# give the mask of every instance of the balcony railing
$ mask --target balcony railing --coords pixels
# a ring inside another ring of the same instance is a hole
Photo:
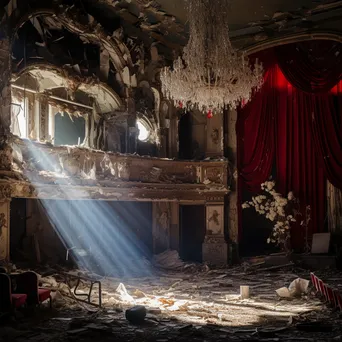
[[[19,140],[13,146],[14,161],[17,161],[17,167],[27,179],[34,183],[51,183],[81,185],[93,185],[100,184],[109,186],[113,182],[135,182],[153,184],[200,184],[208,186],[226,187],[228,175],[227,161],[223,160],[193,161],[185,161],[164,159],[149,157],[111,153],[83,148],[62,146],[54,146],[27,141]]]

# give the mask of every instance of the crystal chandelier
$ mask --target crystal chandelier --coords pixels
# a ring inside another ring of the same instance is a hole
[[[183,55],[173,62],[173,68],[164,68],[161,73],[162,88],[164,95],[182,107],[189,109],[196,107],[200,110],[207,113],[209,117],[227,107],[235,108],[239,103],[250,101],[253,89],[257,89],[262,85],[263,75],[263,66],[256,61],[252,68],[247,57],[233,48],[229,38],[228,11],[230,0],[186,0],[188,12],[190,36],[187,46],[183,49]]]

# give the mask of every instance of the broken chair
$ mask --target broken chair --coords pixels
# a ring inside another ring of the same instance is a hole
[[[11,286],[11,281],[10,277],[6,274],[2,273],[0,273],[0,312],[5,313],[9,313],[13,311],[13,309],[15,309],[21,307],[25,305],[27,301],[27,296],[26,294],[18,293],[12,293]]]
[[[27,305],[39,305],[49,299],[50,309],[52,305],[51,290],[49,289],[39,288],[38,283],[38,277],[36,273],[31,271],[26,272],[22,273],[15,276],[16,283],[17,285],[16,292],[19,292],[27,294]]]

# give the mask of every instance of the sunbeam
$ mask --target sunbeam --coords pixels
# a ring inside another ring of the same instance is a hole
[[[125,277],[141,275],[145,276],[152,275],[152,269],[147,259],[151,253],[132,231],[129,226],[129,222],[143,226],[146,219],[140,212],[129,212],[121,203],[116,209],[107,202],[98,200],[72,200],[72,193],[61,185],[58,185],[60,192],[65,200],[57,200],[39,199],[51,223],[67,250],[79,267],[98,274]],[[57,170],[54,163],[48,153],[37,149],[32,142],[27,141],[30,152],[35,159],[39,160],[42,169],[60,173],[61,178],[67,176],[62,170]],[[69,186],[77,185],[70,180]]]

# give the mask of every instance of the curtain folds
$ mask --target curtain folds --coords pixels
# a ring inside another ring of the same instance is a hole
[[[277,111],[275,88],[272,88],[274,74],[270,70],[265,73],[265,81],[262,91],[256,93],[251,101],[239,110],[236,123],[237,141],[237,155],[238,179],[237,195],[238,207],[238,221],[239,237],[242,236],[242,194],[244,187],[251,192],[257,192],[260,188],[260,184],[266,181],[269,177],[273,166],[275,149],[275,135],[270,133],[274,131],[274,125],[275,115]]]
[[[315,40],[283,45],[275,48],[275,53],[277,57],[277,61],[285,76],[294,87],[308,93],[324,93],[329,91],[342,77],[342,43],[323,40]]]
[[[324,165],[325,172],[328,179],[337,189],[342,189],[342,133],[340,121],[341,119],[341,113],[338,106],[334,104],[333,99],[331,95],[321,95],[316,97],[315,105],[312,109],[312,129],[316,150],[319,155],[322,165]]]
[[[276,130],[277,141],[276,156],[276,172],[277,190],[285,195],[290,191],[294,191],[295,195],[300,199],[302,216],[291,228],[292,247],[296,250],[300,250],[305,246],[306,240],[310,241],[312,234],[324,231],[324,226],[326,203],[326,177],[315,148],[311,125],[312,111],[319,101],[316,96],[305,93],[295,88],[288,84],[287,91],[279,91],[278,123]],[[305,209],[308,204],[311,208],[311,221],[307,229],[300,225],[301,220],[305,221]],[[278,69],[278,72],[281,76],[281,71]]]
[[[288,82],[276,63],[266,71],[263,89],[244,107],[239,109],[237,125],[238,156],[237,161],[239,173],[238,186],[239,216],[240,230],[242,219],[241,203],[243,188],[253,192],[260,192],[260,184],[270,177],[273,165],[276,165],[276,178],[277,190],[285,195],[292,190],[300,198],[303,220],[305,220],[305,209],[308,204],[311,208],[311,221],[307,231],[309,240],[313,233],[324,231],[326,181],[324,170],[321,164],[314,141],[312,125],[312,113],[315,108],[320,108],[321,113],[325,105],[324,98],[305,93],[295,88]],[[291,228],[292,247],[299,251],[305,246],[306,232],[304,227],[299,222]]]
[[[248,104],[239,110],[236,128],[237,138],[238,192],[239,228],[241,237],[242,221],[241,201],[243,188],[253,193],[260,190],[260,184],[269,178],[275,164],[277,190],[285,195],[289,191],[293,190],[301,201],[303,220],[306,205],[311,205],[311,221],[308,229],[309,237],[314,233],[324,231],[326,207],[326,188],[327,178],[337,189],[342,189],[342,81],[338,82],[342,76],[342,44],[324,41],[315,41],[285,45],[262,53],[259,57],[261,61],[266,57],[266,70],[263,87]],[[305,229],[298,224],[292,228],[292,246],[299,251],[305,246]]]
[[[239,166],[239,175],[244,185],[249,191],[254,192],[259,191],[261,183],[266,181],[269,177],[273,164],[275,148],[275,138],[274,134],[269,134],[274,130],[276,111],[277,113],[276,89],[272,88],[274,75],[271,69],[266,72],[263,91],[256,93],[252,101],[248,103],[240,110],[237,121],[237,162]]]

